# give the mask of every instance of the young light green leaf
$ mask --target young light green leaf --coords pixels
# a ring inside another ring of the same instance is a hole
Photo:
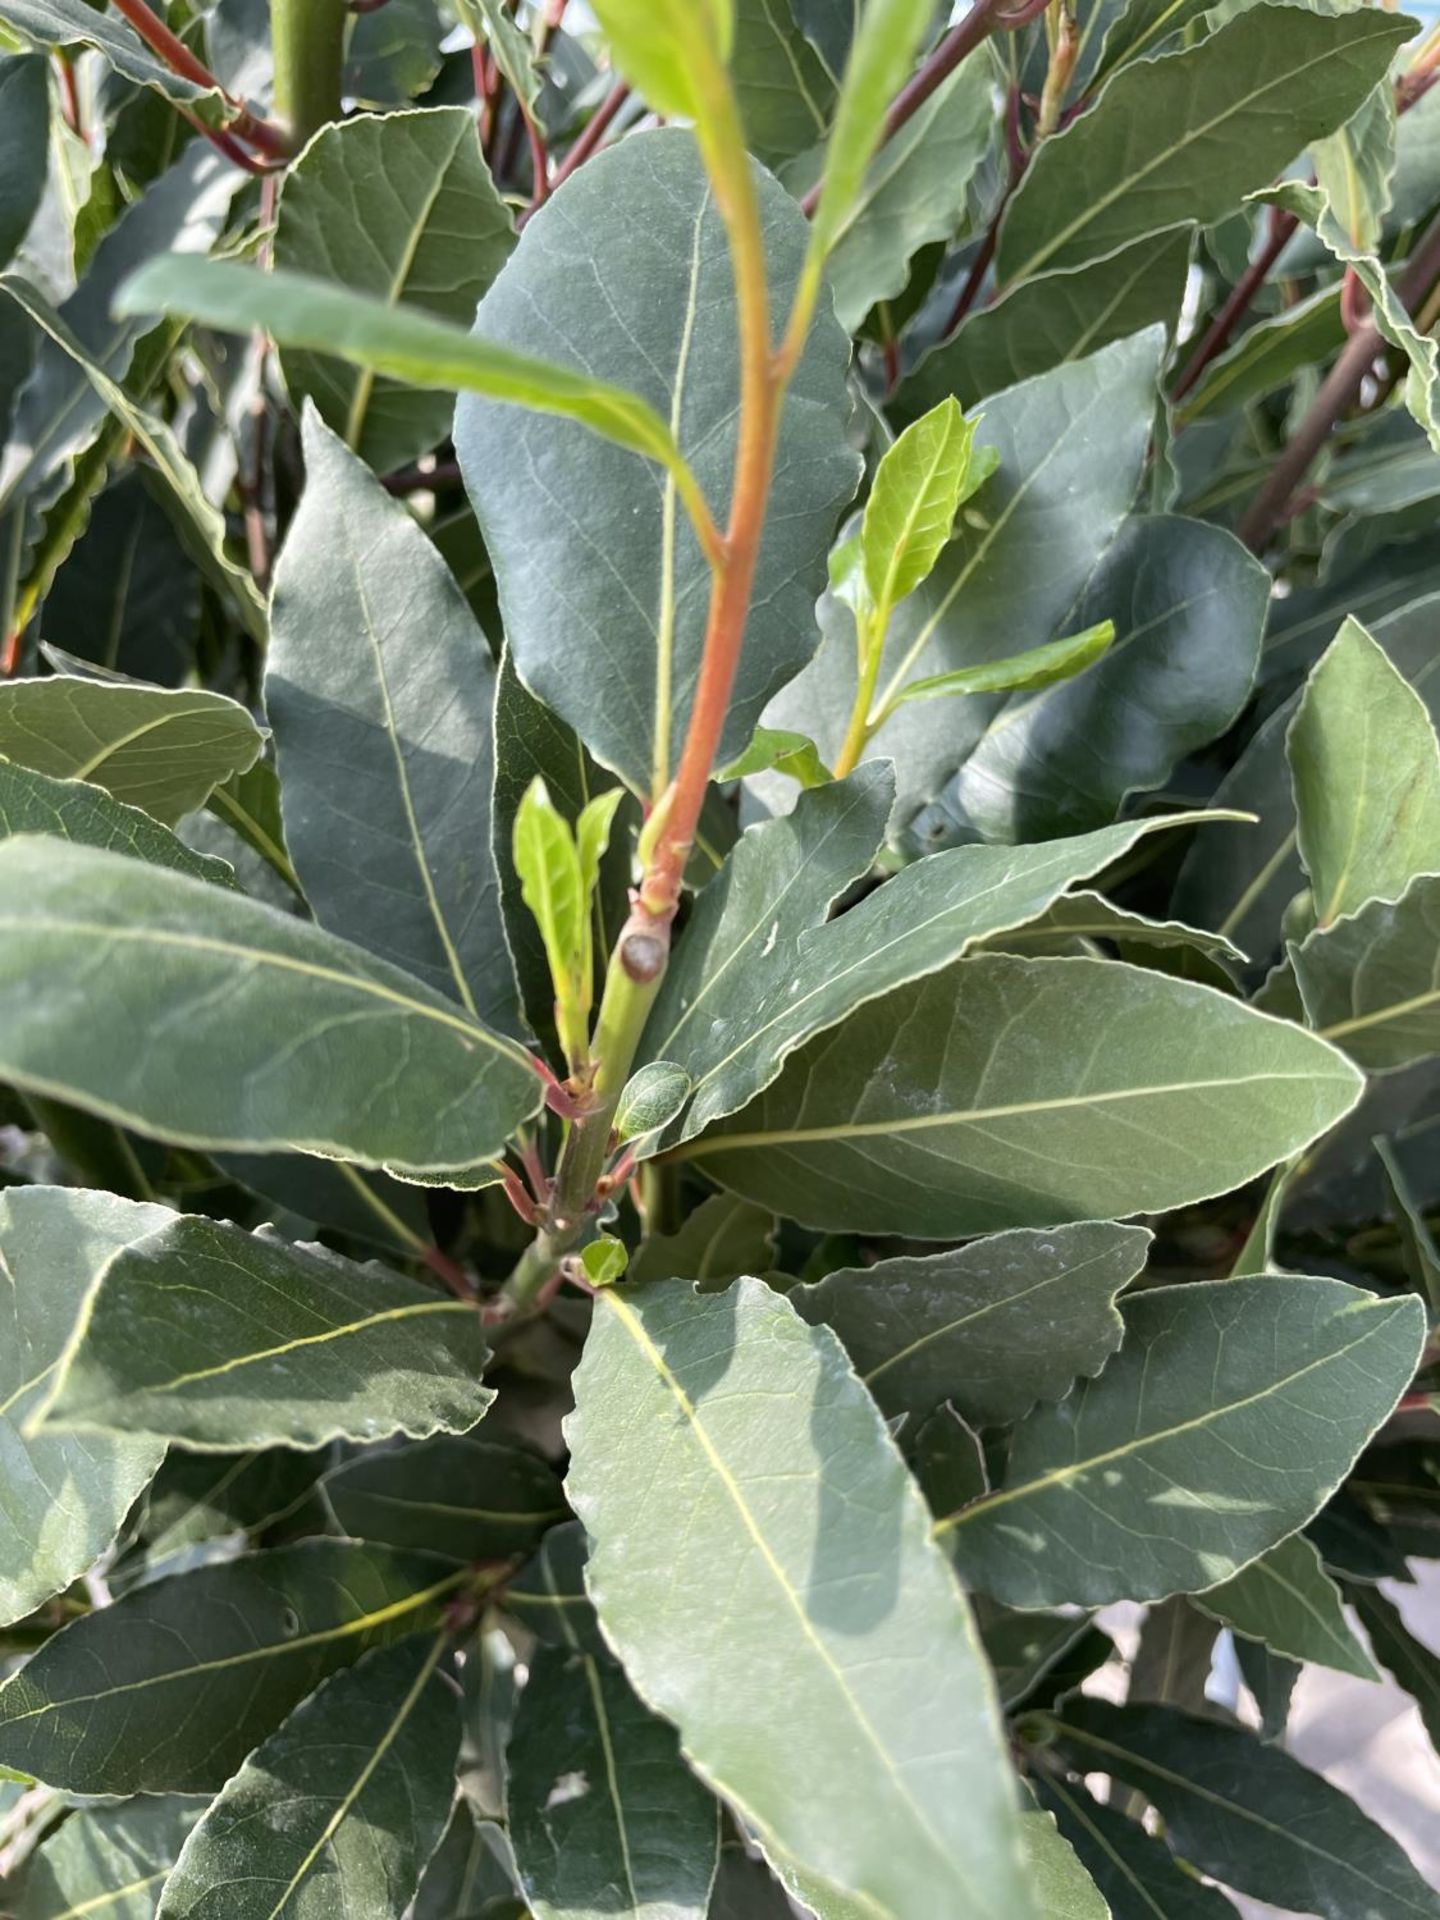
[[[682,1150],[723,1185],[812,1226],[950,1240],[1007,1228],[1167,1210],[1240,1185],[1325,1132],[1355,1104],[1363,1083],[1338,1053],[1302,1030],[1260,1014],[1222,993],[1109,961],[981,955],[874,1000],[791,1056],[778,1080],[749,1105]]]
[[[138,1798],[119,1805],[94,1807],[74,1812],[54,1829],[28,1865],[16,1920],[79,1920],[79,1916],[97,1915],[97,1920],[152,1920],[160,1891],[186,1837],[203,1810],[203,1803],[187,1797]]]
[[[622,1277],[628,1264],[628,1252],[623,1243],[613,1236],[602,1234],[585,1246],[580,1255],[580,1261],[586,1279],[592,1287],[601,1288],[612,1285]]]
[[[1085,1222],[1045,1233],[1018,1231],[982,1239],[954,1252],[886,1260],[864,1269],[838,1269],[817,1283],[791,1288],[788,1297],[807,1322],[833,1327],[864,1382],[887,1417],[908,1412],[919,1422],[945,1401],[974,1426],[1009,1424],[1040,1400],[1059,1401],[1078,1377],[1096,1374],[1120,1343],[1123,1327],[1114,1299],[1144,1265],[1151,1236],[1144,1228]]]
[[[168,689],[102,682],[59,675],[35,680],[11,680],[0,686],[0,752],[15,764],[59,780],[86,780],[169,827],[202,803],[217,785],[254,764],[265,739],[244,707],[225,696],[198,689]]]
[[[1440,1895],[1425,1883],[1400,1847],[1345,1795],[1276,1747],[1263,1744],[1246,1730],[1155,1706],[1129,1708],[1072,1696],[1052,1725],[1064,1755],[1080,1773],[1105,1772],[1136,1788],[1162,1816],[1168,1841],[1185,1860],[1236,1890],[1280,1906],[1336,1920],[1355,1920],[1360,1913],[1392,1920],[1437,1920]]]
[[[234,871],[226,862],[194,852],[149,814],[117,800],[101,788],[81,780],[56,778],[0,759],[0,838],[24,834],[47,834],[82,845],[114,851],[232,889],[235,885]]]
[[[583,808],[575,824],[575,841],[579,860],[581,887],[588,911],[599,882],[601,865],[609,846],[615,815],[625,796],[624,788],[614,787],[597,796]]]
[[[307,1449],[342,1438],[363,1443],[396,1432],[418,1438],[438,1430],[468,1431],[495,1397],[479,1378],[489,1354],[473,1306],[370,1264],[361,1267],[320,1246],[301,1247],[198,1216],[181,1216],[112,1260],[89,1298],[54,1380],[31,1419],[38,1429],[156,1434],[199,1448],[229,1451],[279,1443]]]
[[[4,1491],[0,1498],[0,1625],[23,1618],[88,1570],[115,1537],[130,1507],[160,1465],[165,1444],[148,1436],[31,1434],[28,1429],[35,1410],[49,1388],[90,1289],[112,1255],[172,1219],[167,1209],[92,1191],[20,1186],[0,1194],[0,1309],[6,1336],[0,1343],[0,1439],[6,1463]]]
[[[1414,1297],[1387,1299],[1327,1279],[1275,1275],[1146,1290],[1125,1302],[1126,1342],[1098,1380],[1082,1382],[1064,1408],[1040,1408],[1017,1429],[1002,1486],[939,1525],[966,1580],[1012,1605],[1103,1604],[1119,1599],[1153,1600],[1218,1584],[1296,1530],[1324,1504],[1408,1385],[1424,1340],[1424,1314]]]
[[[514,247],[514,222],[482,159],[475,114],[457,106],[358,117],[323,128],[284,175],[273,250],[278,268],[308,273],[381,300],[468,328],[478,301]],[[451,400],[314,352],[285,349],[281,367],[297,412],[306,396],[313,399],[327,425],[378,472],[388,473],[436,445],[447,433]]]
[[[547,1647],[535,1659],[518,1707],[507,1753],[507,1819],[523,1889],[536,1920],[600,1920],[606,1913],[654,1914],[668,1920],[705,1920],[719,1857],[719,1806],[686,1765],[674,1728],[645,1708],[614,1659]]]
[[[437,1671],[448,1643],[444,1637],[415,1636],[371,1653],[354,1668],[333,1675],[259,1746],[211,1804],[187,1839],[156,1908],[156,1920],[200,1920],[223,1911],[227,1920],[274,1920],[282,1912],[301,1920],[341,1910],[348,1920],[389,1920],[406,1906],[448,1820],[461,1727],[457,1698]],[[257,1858],[256,1834],[269,1841]]]
[[[1002,660],[968,667],[906,683],[895,696],[890,710],[906,701],[999,692],[1034,691],[1074,677],[1107,653],[1115,638],[1115,624],[1107,619],[1079,633],[1047,643]]]
[[[592,1542],[586,1580],[610,1641],[643,1699],[676,1723],[691,1764],[788,1858],[900,1920],[931,1920],[939,1909],[996,1920],[1023,1920],[1033,1911],[1019,1864],[1019,1832],[993,1697],[963,1600],[929,1537],[928,1515],[880,1416],[829,1330],[808,1327],[782,1297],[755,1280],[741,1280],[723,1293],[696,1294],[681,1286],[623,1286],[602,1292],[575,1385],[568,1491]],[[729,1618],[746,1619],[751,1653],[738,1665],[725,1656]],[[729,1606],[715,1606],[714,1568],[732,1569]],[[711,1678],[724,1670],[723,1699]]]
[[[729,56],[734,34],[734,0],[595,0],[595,13],[606,36],[615,62],[658,114],[704,120],[714,98],[704,83],[721,74]]]
[[[888,618],[889,612],[927,577],[950,538],[959,504],[974,488],[968,482],[977,420],[966,420],[957,402],[951,397],[907,428],[886,451],[878,466],[862,521],[861,549],[869,595],[879,618]]]
[[[307,483],[276,568],[265,684],[266,709],[275,733],[286,843],[308,901],[320,925],[396,964],[478,1017],[513,1032],[519,1027],[513,978],[504,946],[497,879],[490,849],[490,801],[495,669],[484,635],[446,565],[402,503],[390,498],[365,465],[308,410],[303,430]]]
[[[541,1087],[525,1054],[404,974],[291,917],[213,887],[113,854],[25,835],[0,844],[0,1076],[169,1139],[199,1146],[262,1152],[295,1148],[422,1175],[473,1167],[497,1155],[516,1126],[539,1109]],[[80,998],[100,1023],[75,1021],[66,1013]]]
[[[1380,1674],[1345,1620],[1339,1590],[1324,1571],[1317,1549],[1298,1532],[1264,1553],[1229,1580],[1193,1597],[1196,1607],[1240,1635],[1262,1642],[1275,1653],[1302,1662],[1311,1662],[1369,1680],[1379,1680]]]
[[[545,1531],[568,1517],[558,1476],[542,1458],[515,1442],[445,1434],[415,1445],[367,1451],[325,1474],[319,1496],[343,1533],[382,1545],[428,1553],[468,1565],[490,1560],[507,1560],[534,1550]]]
[[[757,727],[749,746],[741,755],[717,770],[715,777],[720,780],[740,779],[773,770],[795,779],[802,789],[808,790],[828,783],[834,776],[821,761],[815,743],[806,735],[794,731]]]
[[[1318,928],[1290,952],[1309,1021],[1367,1071],[1384,1072],[1440,1051],[1440,876],[1420,875],[1397,901],[1373,900],[1351,916],[1327,928]]]
[[[608,384],[504,348],[429,315],[391,307],[308,274],[259,271],[233,262],[170,256],[152,261],[123,286],[115,304],[121,314],[171,313],[228,331],[266,330],[282,346],[310,349],[420,388],[481,393],[494,400],[579,421],[604,438],[655,461],[672,473],[684,497],[693,498],[693,483],[665,422],[642,399]]]
[[[349,1543],[315,1540],[206,1567],[143,1586],[55,1634],[0,1691],[0,1763],[68,1792],[110,1795],[149,1792],[207,1793],[218,1790],[249,1754],[322,1679],[378,1647],[430,1625],[464,1575],[431,1558]]]
[[[1297,807],[1299,850],[1311,883],[1316,924],[1324,929],[1373,900],[1398,901],[1417,874],[1432,871],[1440,860],[1440,742],[1423,701],[1357,620],[1350,618],[1312,671],[1285,740]]]
[[[1189,221],[1211,222],[1229,211],[1240,195],[1267,185],[1313,139],[1339,128],[1383,79],[1396,49],[1413,29],[1403,17],[1372,14],[1321,14],[1302,6],[1264,4],[1241,12],[1193,45],[1121,69],[1104,89],[1093,110],[1044,143],[1011,201],[1000,231],[996,268],[1002,284],[1102,258],[1141,236]]]
[[[543,778],[537,775],[521,800],[513,829],[513,859],[525,902],[541,934],[550,969],[561,1041],[569,1061],[582,1059],[588,1042],[588,1011],[591,999],[589,904],[575,834],[551,800]]]

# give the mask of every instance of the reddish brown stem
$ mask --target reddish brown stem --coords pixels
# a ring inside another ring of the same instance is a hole
[[[433,461],[429,466],[416,465],[408,466],[384,477],[382,483],[388,492],[397,497],[405,497],[418,492],[435,491],[460,484],[462,474],[457,460]]]
[[[542,132],[532,116],[526,112],[524,117],[532,164],[532,187],[531,208],[532,212],[545,203],[550,191],[548,152]]]
[[[1272,208],[1267,243],[1236,283],[1176,381],[1171,394],[1172,402],[1178,402],[1193,388],[1208,365],[1223,351],[1240,320],[1247,311],[1298,226],[1297,216]]]
[[[1385,344],[1372,318],[1353,335],[1323,383],[1315,399],[1237,528],[1239,537],[1256,552],[1261,551],[1282,522],[1291,499],[1339,419],[1357,401],[1366,377]],[[1395,291],[1408,314],[1416,312],[1440,277],[1440,221],[1438,217],[1422,238],[1406,264]]]
[[[1020,129],[1020,101],[1018,93],[1012,90],[1007,106],[1007,145],[1010,157],[1010,177],[943,331],[942,338],[952,335],[971,310],[989,271],[995,255],[1001,219],[1026,168],[1029,156],[1022,143]]]
[[[225,133],[247,143],[271,158],[282,161],[291,157],[291,144],[284,130],[253,114],[227,92],[214,75],[154,11],[142,0],[114,0],[119,12],[127,19],[147,45],[177,74],[203,89],[218,91],[235,113]]]
[[[551,185],[552,193],[595,153],[618,115],[630,97],[631,89],[623,80],[612,89],[570,149],[554,176]]]
[[[84,130],[73,58],[62,48],[55,57],[60,89],[62,112],[65,123],[76,136],[83,140],[87,137]]]
[[[468,1303],[474,1302],[478,1292],[469,1277],[457,1263],[436,1246],[428,1246],[422,1252],[421,1257],[425,1265],[431,1269],[458,1298]]]

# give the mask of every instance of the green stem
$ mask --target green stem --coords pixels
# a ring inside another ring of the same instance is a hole
[[[297,151],[326,123],[339,119],[341,110],[341,84],[347,16],[346,0],[271,0],[271,26],[275,76],[274,103],[276,116],[289,131]]]
[[[883,655],[886,622],[878,614],[871,620],[862,620],[860,630],[860,649],[861,657],[856,694],[846,734],[834,766],[835,778],[843,778],[855,769],[878,723],[871,723],[870,716]]]

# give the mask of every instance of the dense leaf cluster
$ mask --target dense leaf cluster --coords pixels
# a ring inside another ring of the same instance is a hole
[[[1235,1894],[1326,1920],[1440,1920],[1436,1872],[1288,1749],[1291,1695],[1306,1666],[1358,1690],[1393,1675],[1440,1748],[1440,1657],[1408,1616],[1411,1562],[1440,1559],[1440,224],[1440,42],[1403,14],[1324,0],[980,0],[941,31],[929,0],[270,0],[0,0],[0,1910],[8,1920],[657,1920],[1225,1920]]]

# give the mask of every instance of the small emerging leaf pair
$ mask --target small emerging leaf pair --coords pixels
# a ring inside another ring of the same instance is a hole
[[[574,1072],[588,1064],[590,1019],[594,987],[593,904],[614,818],[625,791],[617,786],[586,804],[573,828],[554,804],[542,777],[536,776],[523,797],[514,824],[513,855],[525,902],[541,933],[555,991],[556,1025],[567,1062]]]

